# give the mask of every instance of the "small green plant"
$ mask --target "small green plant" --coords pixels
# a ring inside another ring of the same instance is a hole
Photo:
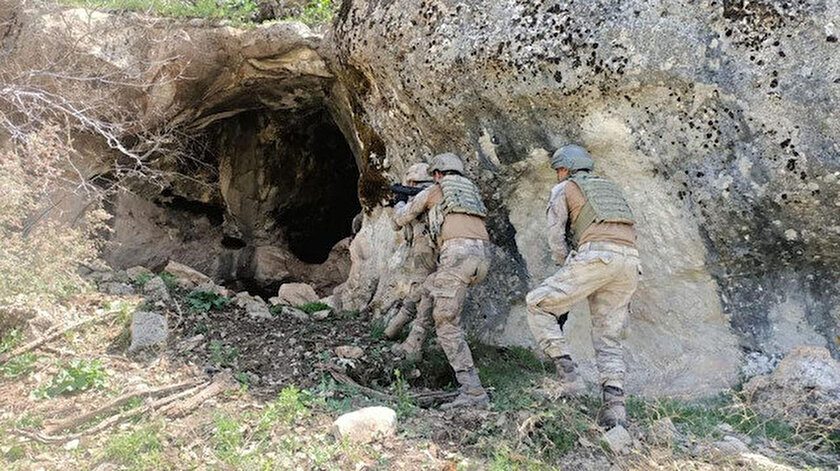
[[[0,367],[0,370],[5,378],[15,378],[29,373],[34,369],[34,365],[38,358],[35,353],[29,352],[13,358],[8,361]]]
[[[25,457],[25,452],[24,448],[20,445],[14,445],[7,451],[5,455],[5,459],[11,462],[17,461]]]
[[[29,429],[33,429],[40,428],[43,424],[44,420],[42,417],[35,415],[30,412],[26,412],[25,414],[16,420],[16,425],[18,428]]]
[[[297,309],[301,310],[309,314],[325,310],[332,310],[332,307],[324,303],[320,302],[311,302],[298,306],[297,305]]]
[[[37,389],[34,393],[35,397],[40,398],[51,398],[60,395],[74,394],[93,389],[100,389],[105,387],[107,374],[104,368],[99,360],[88,360],[82,359],[72,361],[68,364],[60,368],[58,372],[49,383]]]
[[[243,445],[245,441],[242,431],[243,425],[238,419],[226,414],[217,414],[214,418],[213,423],[215,432],[212,438],[215,453],[221,460],[231,465],[237,464],[240,460],[240,449]]]
[[[212,364],[222,367],[231,367],[240,354],[237,348],[225,345],[217,340],[212,340],[209,345],[210,353],[210,360]]]
[[[16,347],[22,342],[23,338],[23,334],[21,330],[17,328],[13,328],[4,334],[0,340],[0,354],[2,354],[12,350]]]
[[[155,426],[148,426],[137,430],[116,435],[108,439],[102,453],[102,457],[122,465],[132,470],[142,470],[161,469],[164,463],[163,446],[159,437],[159,429]]]
[[[371,331],[370,335],[372,340],[377,341],[381,340],[385,338],[385,331],[386,327],[384,323],[379,321],[371,321],[370,327]]]
[[[150,273],[142,273],[137,276],[134,281],[135,284],[142,289],[154,276],[154,274]]]
[[[279,392],[276,400],[272,403],[272,407],[276,415],[277,419],[281,420],[287,424],[292,424],[298,420],[309,415],[309,410],[307,406],[311,399],[309,392],[299,390],[294,386],[288,386]]]
[[[206,313],[212,310],[220,310],[225,308],[231,301],[230,299],[213,292],[199,291],[194,291],[189,293],[188,298],[188,302],[190,306],[190,311],[196,313]]]
[[[335,6],[332,0],[314,0],[305,6],[299,16],[285,18],[286,21],[298,21],[310,26],[329,23],[332,21],[334,14]]]
[[[396,369],[394,372],[395,378],[394,386],[397,398],[397,412],[400,417],[404,417],[412,414],[417,410],[409,395],[409,387],[400,370]]]
[[[159,275],[169,291],[172,292],[176,290],[178,286],[177,278],[171,273],[166,271],[162,271]]]

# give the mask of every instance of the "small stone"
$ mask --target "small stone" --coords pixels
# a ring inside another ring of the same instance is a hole
[[[253,296],[246,292],[240,292],[235,296],[234,300],[237,306],[244,308],[247,314],[252,317],[255,318],[271,320],[273,317],[267,304],[258,296]]]
[[[167,286],[161,277],[155,276],[148,281],[143,287],[143,292],[146,298],[153,303],[160,302],[168,303],[171,299]]]
[[[346,345],[344,346],[340,346],[335,348],[335,354],[341,358],[352,359],[357,359],[361,358],[365,354],[362,348],[355,346],[350,346]]]
[[[317,302],[319,298],[316,292],[310,285],[303,283],[285,283],[279,288],[277,297],[279,304],[291,306],[298,306],[313,302]]]
[[[627,452],[632,443],[632,438],[627,430],[622,425],[617,425],[605,433],[603,437],[609,447],[614,453],[621,454]]]
[[[67,450],[73,450],[78,448],[80,443],[80,439],[73,439],[68,442],[64,445],[64,449]]]
[[[333,433],[339,441],[345,439],[353,443],[368,443],[380,438],[388,437],[394,435],[396,431],[396,412],[388,407],[377,406],[360,409],[340,416],[333,424]]]
[[[729,455],[740,455],[744,453],[749,453],[749,447],[737,438],[733,436],[726,436],[723,440],[715,442],[712,445],[715,449],[724,454]]]
[[[676,437],[677,431],[673,423],[670,418],[667,417],[657,420],[652,423],[648,431],[648,438],[650,443],[665,446],[670,446],[674,441]]]
[[[304,311],[288,306],[284,306],[281,311],[282,316],[290,316],[302,321],[309,321],[310,319],[308,315]]]
[[[190,267],[173,261],[169,261],[164,270],[174,276],[180,288],[190,290],[200,285],[212,281],[208,276]]]
[[[167,318],[163,315],[155,312],[135,311],[132,316],[131,331],[131,344],[128,351],[135,351],[142,348],[155,346],[165,343],[168,335]]]
[[[323,310],[315,312],[311,314],[311,317],[316,320],[324,320],[330,316],[331,310],[327,309],[328,310]]]
[[[784,233],[785,239],[789,241],[793,241],[797,240],[798,236],[798,234],[796,230],[792,229],[787,229]]]

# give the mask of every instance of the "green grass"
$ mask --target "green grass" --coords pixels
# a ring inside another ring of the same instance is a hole
[[[36,398],[50,398],[62,395],[70,395],[93,389],[101,389],[105,387],[107,374],[104,368],[99,360],[89,360],[81,359],[72,361],[59,369],[58,373],[54,376],[48,384],[43,385],[34,391],[33,394]]]
[[[332,21],[334,14],[341,2],[330,0],[314,0],[305,6],[302,12],[297,16],[286,17],[283,21],[296,21],[301,22],[311,27],[316,25],[329,23]]]
[[[138,287],[142,289],[155,275],[152,273],[143,273],[139,275],[134,279],[134,282]]]
[[[191,291],[188,296],[187,301],[190,307],[189,310],[194,313],[207,313],[214,310],[222,310],[231,302],[230,298],[225,297],[213,292],[199,291]]]
[[[219,20],[226,19],[239,23],[245,23],[253,21],[258,11],[256,0],[63,0],[65,4],[84,7],[90,9],[112,11],[133,11],[144,12],[161,16],[184,18],[206,18]]]
[[[519,410],[531,407],[536,399],[529,393],[533,385],[541,376],[552,373],[551,367],[538,359],[529,349],[522,347],[512,347],[500,348],[477,344],[472,349],[477,365],[480,377],[484,386],[494,388],[493,403],[493,408],[497,410]]]
[[[174,275],[166,271],[162,271],[159,275],[169,291],[172,293],[178,288],[178,284],[177,279]]]
[[[13,328],[4,334],[0,340],[0,354],[2,354],[12,350],[16,347],[22,342],[23,338],[23,334],[21,330],[17,328]]]
[[[332,311],[332,307],[324,303],[320,302],[310,302],[296,307],[300,310],[308,314],[312,314],[319,311],[328,310]]]
[[[16,378],[27,374],[33,371],[35,362],[38,360],[37,354],[30,352],[28,352],[11,359],[1,366],[0,365],[0,370],[5,378]]]
[[[370,336],[373,341],[377,341],[381,340],[385,338],[385,332],[386,326],[383,322],[374,320],[375,321],[371,321],[370,328],[371,329]]]
[[[209,343],[210,357],[211,364],[221,367],[231,367],[239,356],[238,348],[225,345],[217,340],[213,340]]]
[[[163,451],[164,446],[159,437],[159,428],[155,425],[150,425],[134,431],[122,433],[111,437],[106,442],[101,458],[121,465],[130,470],[156,470],[169,468],[165,462]]]

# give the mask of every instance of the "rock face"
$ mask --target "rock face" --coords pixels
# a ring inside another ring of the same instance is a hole
[[[835,25],[840,24],[840,7],[834,2],[637,2],[409,1],[396,3],[347,0],[337,16],[331,37],[333,70],[347,87],[364,166],[392,181],[411,163],[445,150],[464,155],[468,174],[478,182],[491,213],[487,223],[498,253],[486,283],[476,290],[465,319],[490,340],[529,344],[531,335],[524,330],[523,294],[551,272],[543,225],[544,206],[555,179],[545,160],[555,147],[575,141],[595,154],[598,172],[616,180],[624,189],[637,216],[644,275],[632,306],[632,330],[628,339],[629,389],[637,393],[703,395],[732,383],[737,377],[740,345],[778,355],[803,342],[826,345],[837,356],[838,310],[839,209],[838,194],[840,123],[837,116],[840,52]],[[573,355],[590,358],[585,305],[574,310],[568,332]],[[353,299],[380,299],[382,285],[356,280]],[[388,236],[372,228],[378,220],[368,217],[361,232],[367,241]],[[385,273],[390,268],[378,253],[360,261]],[[363,173],[362,201],[366,201],[364,183],[375,178]],[[358,236],[353,245],[371,245]]]
[[[396,431],[396,412],[388,407],[376,406],[361,409],[340,416],[334,423],[334,432],[338,440],[345,439],[353,443],[368,443],[376,439],[393,435]]]

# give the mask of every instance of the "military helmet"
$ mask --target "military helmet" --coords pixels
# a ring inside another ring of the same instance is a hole
[[[430,175],[437,171],[443,172],[450,171],[454,171],[463,174],[464,172],[464,167],[460,157],[453,153],[444,153],[436,155],[433,159],[428,171]]]
[[[429,172],[429,165],[421,162],[411,165],[405,172],[403,176],[403,184],[408,185],[412,180],[417,184],[427,182],[431,182],[431,178]]]
[[[551,159],[551,165],[553,169],[566,168],[573,172],[581,170],[593,170],[594,166],[594,162],[590,155],[583,147],[576,145],[567,145],[555,151]]]

